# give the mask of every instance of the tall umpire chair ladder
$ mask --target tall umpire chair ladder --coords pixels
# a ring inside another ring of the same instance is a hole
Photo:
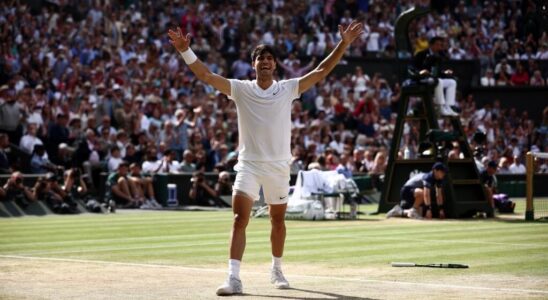
[[[402,150],[402,139],[404,128],[404,123],[408,122],[420,126],[418,142],[426,141],[429,130],[440,130],[436,112],[433,105],[434,85],[420,84],[403,86],[400,101],[400,107],[392,141],[382,194],[378,209],[378,213],[385,213],[395,205],[400,203],[400,189],[414,172],[429,172],[436,161],[440,161],[447,165],[449,170],[443,187],[445,212],[447,217],[451,218],[468,217],[478,212],[484,212],[491,215],[492,211],[487,201],[485,191],[480,181],[479,174],[459,117],[452,117],[440,116],[440,118],[448,120],[452,126],[452,134],[457,138],[453,141],[458,142],[463,158],[457,159],[448,159],[446,155],[433,155],[432,157],[403,159],[398,158],[398,152]],[[431,196],[433,208],[436,206],[436,198]],[[416,106],[410,106],[411,102],[415,102]]]

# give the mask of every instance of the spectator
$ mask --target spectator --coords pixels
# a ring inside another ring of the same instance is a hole
[[[154,173],[179,173],[180,166],[179,162],[175,160],[177,154],[173,151],[168,149],[164,152],[164,156],[159,163],[158,169],[153,172]]]
[[[498,169],[498,173],[501,174],[509,174],[511,173],[509,168],[510,164],[509,160],[505,157],[502,157],[499,162]]]
[[[62,113],[58,113],[55,124],[50,125],[48,129],[48,138],[46,146],[49,157],[53,160],[57,160],[57,155],[58,145],[62,143],[69,143],[70,132],[67,126],[68,120],[68,116]]]
[[[28,123],[27,128],[27,132],[22,138],[20,142],[19,147],[25,152],[29,154],[32,154],[35,145],[43,145],[43,143],[40,138],[39,139],[36,135],[37,131],[37,125],[34,123]]]
[[[493,74],[493,70],[489,68],[489,69],[486,70],[485,76],[481,78],[481,86],[486,87],[491,87],[496,85],[496,81]]]
[[[533,75],[530,80],[529,84],[532,86],[537,86],[541,87],[545,86],[546,82],[545,81],[542,77],[540,70],[535,70],[533,73]]]
[[[512,164],[510,165],[509,169],[510,173],[515,174],[524,174],[526,173],[526,169],[524,163],[523,165],[523,160],[522,155],[518,155],[520,156],[514,156],[514,160]]]
[[[133,208],[137,208],[141,207],[144,203],[144,199],[138,199],[133,196],[131,192],[130,186],[130,182],[127,177],[128,173],[128,169],[129,165],[125,162],[123,162],[118,165],[117,171],[110,174],[107,179],[106,184],[106,200],[114,200],[116,207]],[[148,208],[147,206],[142,208]]]
[[[494,161],[490,161],[487,165],[486,169],[480,172],[480,181],[483,185],[485,189],[488,202],[490,206],[494,209],[495,207],[493,196],[496,192],[497,184],[497,180],[495,175],[497,172],[497,163]]]
[[[123,160],[120,152],[120,148],[117,147],[119,146],[113,146],[111,149],[110,153],[110,157],[108,160],[108,169],[109,173],[115,172],[118,168],[119,164],[124,161]]]
[[[528,73],[520,62],[518,61],[516,64],[516,71],[511,77],[511,84],[515,86],[521,86],[528,85],[529,83],[529,75]]]
[[[181,172],[186,172],[188,173],[196,171],[196,165],[194,162],[194,156],[191,150],[185,150],[183,154],[183,160],[180,165],[179,170]]]
[[[145,207],[157,209],[161,209],[162,205],[157,202],[154,191],[152,177],[148,176],[144,176],[141,172],[141,168],[139,164],[133,163],[129,166],[130,170],[130,174],[128,176],[130,183],[131,181],[132,194],[138,199],[145,199]]]
[[[495,74],[498,78],[499,77],[504,73],[506,77],[510,77],[513,73],[513,69],[512,68],[508,63],[507,59],[502,59],[495,67]]]
[[[45,174],[49,172],[56,173],[63,167],[57,166],[50,161],[48,155],[45,150],[44,146],[40,144],[35,145],[30,164],[31,164],[31,174]]]
[[[349,158],[347,154],[343,153],[340,157],[339,162],[335,169],[338,173],[343,175],[346,177],[344,178],[351,179],[352,177],[352,171],[350,167],[349,166]]]
[[[155,148],[151,148],[147,150],[146,158],[146,162],[145,160],[142,165],[142,169],[145,174],[154,174],[158,172],[161,165],[160,166],[161,161],[158,160],[157,151]]]
[[[7,150],[9,149],[9,138],[8,134],[0,133],[0,174],[11,174],[12,170],[9,158],[7,154]]]
[[[10,140],[18,146],[20,139],[22,135],[22,129],[21,125],[24,118],[24,109],[22,105],[15,100],[17,100],[14,94],[16,92],[12,90],[6,85],[2,85],[0,88],[0,133],[4,133],[8,134]]]

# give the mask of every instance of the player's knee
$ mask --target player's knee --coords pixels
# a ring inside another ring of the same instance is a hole
[[[246,228],[248,223],[249,223],[249,216],[245,216],[241,214],[235,214],[234,217],[234,223],[233,225],[234,229],[244,229]]]
[[[284,216],[271,216],[270,220],[273,228],[276,229],[281,229],[285,228],[285,220]]]

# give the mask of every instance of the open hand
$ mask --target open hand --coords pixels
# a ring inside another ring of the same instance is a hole
[[[341,25],[338,26],[340,34],[342,38],[342,40],[345,44],[349,45],[359,36],[363,33],[363,24],[354,20],[345,28]]]
[[[176,31],[170,29],[168,33],[169,39],[170,37],[170,42],[179,52],[183,52],[187,50],[189,48],[191,36],[188,34],[184,36],[179,26]]]

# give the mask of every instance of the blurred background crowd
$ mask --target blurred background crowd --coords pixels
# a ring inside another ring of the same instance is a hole
[[[216,172],[231,171],[237,159],[238,134],[235,104],[196,79],[167,40],[167,29],[179,26],[193,37],[192,47],[213,72],[232,78],[255,78],[249,55],[250,49],[259,43],[272,44],[279,50],[279,79],[303,75],[322,59],[339,41],[337,26],[358,18],[364,22],[365,34],[348,49],[347,57],[395,57],[394,26],[396,16],[419,1],[366,0],[248,1],[152,1],[65,0],[49,1],[37,12],[20,1],[0,1],[0,133],[0,171],[7,174],[15,170],[36,174],[78,168],[83,172],[98,170],[115,172],[122,161],[139,165],[144,173],[211,171]],[[342,76],[331,76],[303,95],[293,106],[292,172],[312,168],[333,169],[342,166],[353,172],[380,174],[384,172],[398,109],[400,87],[398,83],[391,83],[380,74],[356,67],[353,73]],[[533,1],[449,1],[436,12],[415,22],[410,37],[417,52],[426,48],[431,37],[446,37],[447,57],[454,60],[479,59],[482,69],[481,86],[522,85],[545,86],[547,74],[538,67],[538,61],[548,59],[548,36],[541,28]],[[483,107],[477,107],[473,95],[458,95],[458,103],[462,111],[461,118],[469,138],[479,129],[487,134],[488,146],[485,156],[500,163],[502,172],[522,172],[523,153],[530,150],[547,152],[548,110],[543,111],[543,119],[531,119],[527,111],[518,111],[496,99]],[[15,155],[10,144],[29,157]]]

